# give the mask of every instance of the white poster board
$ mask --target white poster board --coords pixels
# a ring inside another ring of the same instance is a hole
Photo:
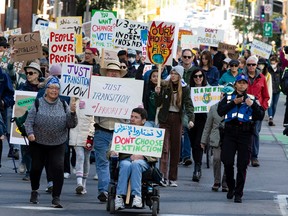
[[[219,42],[223,42],[224,40],[224,30],[211,28],[199,27],[197,31],[197,43],[200,45],[205,45],[209,46],[218,47]]]
[[[143,80],[137,80],[125,78],[116,78],[100,76],[92,76],[91,79],[89,98],[86,102],[85,110],[85,114],[88,115],[126,119],[130,119],[131,111],[136,107],[142,104],[143,86],[144,83]]]
[[[267,44],[258,40],[254,39],[251,45],[251,53],[252,55],[256,55],[262,57],[266,59],[269,59],[272,49],[272,45]]]
[[[133,154],[138,155],[151,156],[160,158],[162,154],[163,145],[165,132],[165,129],[163,129],[148,127],[139,126],[126,124],[115,123],[115,126],[112,141],[111,150],[122,153]]]
[[[181,38],[181,46],[182,50],[185,49],[189,49],[198,48],[199,46],[198,42],[197,41],[198,38],[197,35],[182,35]]]

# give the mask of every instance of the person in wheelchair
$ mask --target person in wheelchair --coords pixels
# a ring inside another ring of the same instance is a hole
[[[142,195],[142,173],[151,167],[150,166],[149,163],[157,162],[157,158],[148,156],[127,154],[110,151],[110,157],[119,156],[119,173],[117,186],[116,190],[115,205],[115,210],[119,210],[125,208],[123,197],[127,194],[128,183],[130,178],[131,194],[133,198],[132,207],[137,208],[143,208],[142,198],[141,193]],[[147,117],[147,113],[145,109],[141,108],[133,108],[130,119],[130,124],[139,126],[143,126],[146,121]]]

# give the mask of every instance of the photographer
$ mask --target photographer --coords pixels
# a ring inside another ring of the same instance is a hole
[[[264,116],[265,112],[263,108],[256,101],[255,97],[246,93],[248,86],[248,77],[243,74],[239,74],[236,78],[234,86],[236,90],[231,94],[226,94],[222,100],[219,103],[217,111],[220,116],[225,116],[224,120],[225,122],[224,137],[222,146],[221,159],[224,165],[226,175],[226,179],[229,190],[227,194],[227,199],[231,199],[235,196],[234,202],[241,203],[242,201],[243,192],[245,181],[247,167],[249,163],[251,152],[252,141],[254,125],[253,122],[257,120],[262,120]],[[235,183],[234,174],[234,159],[237,151],[237,177]]]

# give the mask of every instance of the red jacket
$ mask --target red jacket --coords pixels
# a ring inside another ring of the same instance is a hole
[[[250,94],[254,95],[259,101],[261,106],[266,110],[268,109],[268,101],[270,98],[267,85],[265,76],[263,74],[259,74],[254,80],[253,84],[252,85],[249,78],[248,83],[248,88],[247,93]]]

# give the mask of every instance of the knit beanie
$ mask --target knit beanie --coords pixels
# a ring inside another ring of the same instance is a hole
[[[61,71],[62,69],[61,65],[56,63],[57,64],[53,64],[50,69],[49,71],[49,75],[53,76],[57,76],[61,75]]]
[[[181,78],[182,78],[184,73],[184,69],[183,66],[178,65],[174,67],[173,67],[171,71],[174,71],[178,73],[180,77]]]

